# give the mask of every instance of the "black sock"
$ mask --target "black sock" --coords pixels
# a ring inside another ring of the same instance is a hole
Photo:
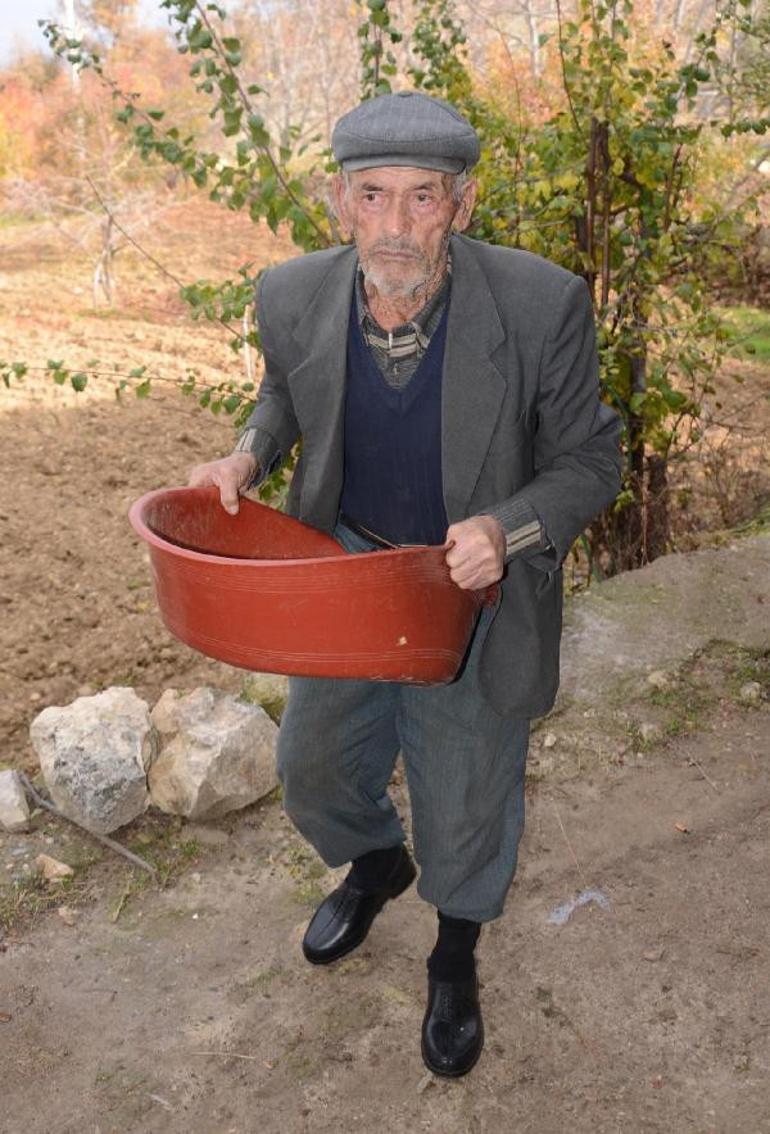
[[[472,979],[475,975],[474,949],[479,937],[481,924],[470,920],[450,917],[438,910],[439,927],[436,945],[427,962],[429,975],[436,980],[458,982]]]
[[[351,870],[347,879],[363,891],[376,891],[381,888],[393,872],[400,859],[402,852],[402,843],[398,845],[369,852],[354,859]]]

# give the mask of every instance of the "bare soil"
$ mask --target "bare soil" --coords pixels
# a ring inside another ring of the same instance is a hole
[[[701,707],[688,734],[662,740],[631,763],[598,761],[574,778],[547,776],[530,784],[522,865],[504,917],[486,929],[480,950],[488,1047],[468,1079],[446,1084],[423,1072],[418,1043],[434,914],[411,891],[385,910],[364,947],[343,962],[320,972],[304,963],[298,943],[314,904],[338,879],[308,851],[271,800],[207,828],[149,815],[119,834],[124,841],[163,864],[164,887],[151,884],[67,826],[39,814],[29,835],[0,836],[0,899],[40,849],[76,866],[75,882],[57,891],[29,885],[26,904],[0,944],[0,1037],[3,1054],[1,1134],[321,1134],[334,1131],[561,1134],[564,1130],[605,1134],[759,1134],[770,1129],[770,988],[768,859],[770,715],[766,701],[751,709],[722,694],[714,676],[710,704]],[[154,486],[185,482],[190,465],[231,449],[233,428],[170,391],[117,404],[109,380],[84,396],[51,387],[49,379],[31,377],[0,396],[0,763],[36,771],[26,729],[39,709],[112,684],[131,684],[151,702],[166,688],[213,684],[239,692],[245,675],[201,657],[169,637],[155,612],[146,559],[125,518],[130,501]],[[169,377],[191,365],[211,377],[239,370],[223,332],[191,325],[173,287],[131,251],[120,254],[118,306],[94,314],[90,306],[90,261],[45,226],[0,229],[0,359],[79,364],[95,357],[120,370],[151,361]],[[154,254],[184,279],[231,274],[249,256],[259,263],[291,254],[288,244],[194,201],[166,215],[146,243]],[[595,886],[610,906],[585,905],[561,928],[548,922],[553,909]],[[766,369],[747,367],[739,394],[765,410]],[[408,823],[408,804],[398,776],[393,787]],[[699,493],[719,512],[705,476]],[[55,910],[71,906],[70,925]]]
[[[587,1134],[759,1134],[770,1129],[770,1048],[767,842],[770,831],[769,712],[731,708],[714,720],[712,731],[681,740],[643,768],[604,769],[576,780],[532,787],[521,869],[503,917],[485,930],[479,952],[488,1044],[478,1068],[463,1082],[442,1082],[425,1073],[418,1051],[425,994],[424,960],[432,945],[435,917],[412,890],[384,911],[361,950],[321,971],[304,963],[298,942],[314,904],[337,880],[306,850],[274,804],[260,805],[206,832],[222,845],[202,849],[194,866],[172,888],[135,893],[114,922],[122,888],[97,866],[102,889],[70,928],[54,912],[11,939],[0,962],[0,1014],[3,1044],[3,1130],[11,1134],[317,1134],[357,1130],[387,1134],[428,1131],[438,1134],[559,1134],[566,1130]],[[562,927],[548,923],[552,912],[578,892],[595,887],[607,898],[609,910],[586,904]]]
[[[242,363],[228,345],[229,333],[214,325],[192,323],[173,286],[129,248],[117,259],[120,306],[91,310],[88,258],[74,255],[56,232],[44,226],[0,229],[0,251],[4,271],[0,293],[0,358],[45,368],[48,358],[76,368],[97,357],[105,370],[127,371],[143,363],[162,375],[149,398],[140,400],[128,391],[118,404],[115,378],[106,377],[82,394],[54,385],[50,377],[36,371],[9,389],[0,390],[0,763],[31,768],[34,760],[28,741],[28,723],[40,709],[113,684],[129,684],[153,700],[173,681],[190,686],[207,682],[239,690],[244,675],[207,661],[169,637],[159,622],[152,597],[146,554],[127,523],[127,509],[137,497],[155,487],[185,483],[192,465],[230,452],[236,439],[231,418],[214,416],[170,387],[170,381],[192,367],[209,382],[242,375]],[[166,216],[150,250],[183,279],[235,277],[239,265],[252,258],[257,266],[289,255],[287,243],[239,218],[195,202]]]

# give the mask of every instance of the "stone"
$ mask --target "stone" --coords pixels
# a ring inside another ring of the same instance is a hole
[[[157,740],[149,715],[149,707],[131,688],[113,687],[92,696],[78,698],[68,706],[45,708],[31,723],[30,736],[53,802],[65,815],[95,833],[108,834],[135,819],[145,811],[149,803],[147,772],[156,750]]]
[[[557,707],[574,712],[605,703],[609,694],[625,702],[629,690],[645,684],[644,673],[653,672],[674,675],[697,651],[708,647],[718,629],[733,645],[753,651],[767,648],[767,611],[770,607],[770,531],[740,540],[740,551],[719,548],[662,556],[644,568],[622,573],[590,589],[579,602],[566,602],[561,655],[561,685]],[[747,564],[752,576],[747,582]]]
[[[760,683],[756,681],[748,681],[741,686],[739,693],[739,697],[742,702],[749,704],[756,705],[760,703],[762,696],[762,687]]]
[[[647,680],[648,684],[657,689],[665,689],[669,684],[669,679],[666,673],[659,670],[651,671],[647,676]]]
[[[662,729],[656,722],[642,722],[639,726],[639,734],[643,741],[647,743],[652,743],[660,739],[662,735]]]
[[[39,854],[34,860],[44,879],[48,881],[58,881],[64,878],[73,876],[75,872],[71,866],[45,854]]]
[[[284,675],[254,672],[249,674],[245,687],[245,695],[249,702],[257,704],[264,708],[273,719],[280,720],[284,710],[288,696],[288,678]]]
[[[208,687],[202,687],[185,696],[174,690],[167,690],[151,712],[152,721],[160,736],[161,752],[148,773],[152,803],[162,811],[196,820],[212,819],[254,803],[272,791],[277,783],[274,764],[277,727],[261,707],[239,701],[230,695]]]
[[[69,906],[61,906],[57,908],[57,913],[61,919],[66,925],[71,927],[75,925],[78,919],[79,911]]]
[[[652,963],[659,962],[665,954],[665,947],[652,947],[654,948],[649,948],[643,951],[642,956],[645,961]]]
[[[556,735],[552,732],[547,732],[544,737],[542,742],[545,749],[550,749],[556,746],[558,739]]]
[[[12,832],[26,831],[29,823],[30,813],[25,791],[18,773],[12,770],[5,770],[0,773],[0,825],[5,831]]]

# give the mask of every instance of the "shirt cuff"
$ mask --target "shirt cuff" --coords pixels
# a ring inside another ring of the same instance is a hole
[[[276,444],[271,435],[257,427],[247,427],[241,435],[235,447],[234,452],[246,452],[252,455],[257,462],[256,472],[249,485],[249,489],[258,484],[272,471],[271,467],[277,458]]]
[[[531,561],[537,556],[537,565],[551,570],[557,566],[555,552],[546,531],[533,506],[525,499],[517,498],[494,507],[485,509],[483,513],[491,516],[498,520],[504,532],[506,549],[505,558],[506,563],[521,556]]]

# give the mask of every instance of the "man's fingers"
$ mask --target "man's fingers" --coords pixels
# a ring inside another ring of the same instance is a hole
[[[219,486],[221,504],[228,513],[234,515],[239,513],[239,486],[232,476],[223,476],[216,482]]]
[[[504,547],[502,543],[502,531],[496,521],[486,517],[473,517],[450,526],[448,530],[445,543],[446,553],[445,559],[452,581],[463,589],[481,590],[498,581],[502,575],[504,560]]]
[[[225,458],[194,467],[191,471],[188,482],[191,487],[202,487],[215,486],[219,489],[221,506],[230,514],[234,515],[239,513],[239,494],[246,490],[256,470],[256,462],[249,454],[235,453]]]

